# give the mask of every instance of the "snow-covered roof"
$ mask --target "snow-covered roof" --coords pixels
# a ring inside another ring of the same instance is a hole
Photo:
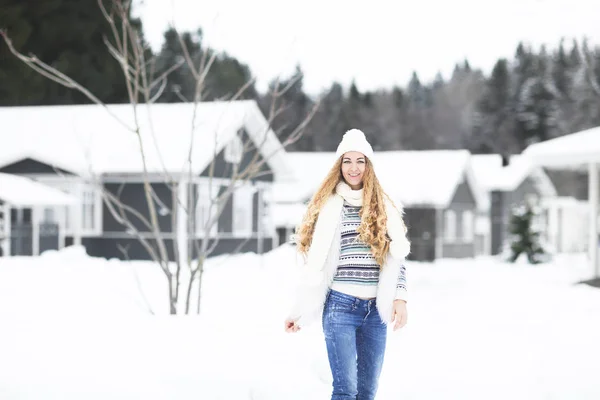
[[[476,185],[469,162],[470,153],[465,150],[436,150],[432,151],[390,151],[376,152],[373,160],[376,174],[384,189],[394,201],[406,206],[427,206],[445,208],[449,205],[459,184],[467,179],[475,197],[478,207],[483,210],[487,207],[485,192]],[[289,152],[287,158],[296,175],[297,183],[291,184],[279,184],[274,187],[274,199],[276,203],[303,202],[309,199],[336,161],[334,152]]]
[[[298,225],[301,221],[306,211],[306,204],[299,202],[294,203],[276,203],[272,205],[272,214],[273,222],[276,227],[280,227],[285,226],[289,227]]]
[[[488,206],[484,191],[479,187],[473,175],[469,161],[471,154],[466,150],[430,150],[428,151],[393,151],[376,153],[374,162],[376,173],[385,191],[391,196],[394,201],[399,201],[405,206],[430,206],[438,208],[447,208],[451,202],[458,186],[463,182],[467,181],[479,209],[484,211]]]
[[[137,118],[149,173],[160,173],[166,171],[173,174],[187,171],[189,167],[186,161],[191,147],[192,151],[192,172],[201,173],[240,129],[244,128],[268,162],[278,180],[285,180],[291,173],[287,166],[283,147],[273,131],[268,128],[268,124],[254,100],[246,101],[186,103],[139,105],[135,113],[131,104],[108,105],[106,109],[97,105],[0,107],[0,167],[27,157],[82,175],[109,173],[139,173],[143,171],[138,135],[133,130]]]
[[[45,206],[71,205],[77,203],[77,198],[61,191],[40,183],[28,178],[5,173],[0,173],[0,199],[14,206],[22,207]]]
[[[273,198],[276,203],[301,202],[309,199],[335,163],[336,159],[334,152],[288,152],[286,156],[288,164],[294,173],[294,180],[291,182],[275,182],[273,193]]]
[[[537,165],[548,167],[563,167],[583,165],[591,162],[596,163],[600,163],[600,126],[590,129],[567,135],[528,146],[523,153],[528,157]]]
[[[531,178],[542,195],[547,196],[556,196],[556,189],[547,175],[542,168],[534,165],[528,157],[521,155],[512,155],[509,159],[508,166],[502,166],[502,157],[498,154],[481,154],[471,156],[471,163],[475,178],[484,189],[488,192],[495,190],[508,191],[514,191],[527,177]]]

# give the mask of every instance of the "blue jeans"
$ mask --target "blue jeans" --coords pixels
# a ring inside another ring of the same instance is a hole
[[[387,326],[383,322],[376,308],[376,300],[363,300],[331,289],[325,303],[322,321],[329,361],[333,379],[333,390],[331,400],[373,400],[377,391],[379,378],[383,363],[386,344]]]

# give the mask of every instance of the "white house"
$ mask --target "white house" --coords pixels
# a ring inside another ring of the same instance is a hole
[[[533,164],[526,156],[516,155],[504,160],[499,154],[486,154],[484,155],[471,155],[471,161],[472,169],[479,186],[483,188],[489,204],[488,211],[480,216],[481,220],[486,220],[485,224],[488,228],[487,233],[490,244],[488,254],[497,254],[501,253],[506,240],[509,221],[512,207],[521,204],[525,201],[531,201],[541,206],[547,203],[548,199],[555,198],[557,194],[554,185],[543,169]],[[548,232],[547,217],[541,221],[544,233]]]

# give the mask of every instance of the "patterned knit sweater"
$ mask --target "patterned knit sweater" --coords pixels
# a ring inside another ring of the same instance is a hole
[[[368,245],[359,240],[357,229],[360,225],[360,206],[353,206],[344,201],[341,229],[340,256],[337,271],[331,289],[364,299],[369,299],[377,297],[377,287],[379,279],[379,267]],[[406,299],[406,269],[402,264],[397,284],[396,299]]]

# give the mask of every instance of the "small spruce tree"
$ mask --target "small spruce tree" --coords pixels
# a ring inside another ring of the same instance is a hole
[[[510,262],[515,262],[522,253],[526,253],[529,263],[533,264],[537,264],[543,261],[544,256],[546,253],[540,242],[540,233],[534,229],[534,219],[536,215],[534,208],[528,201],[526,204],[513,208],[509,229],[511,234],[510,246],[511,254],[509,258]]]

